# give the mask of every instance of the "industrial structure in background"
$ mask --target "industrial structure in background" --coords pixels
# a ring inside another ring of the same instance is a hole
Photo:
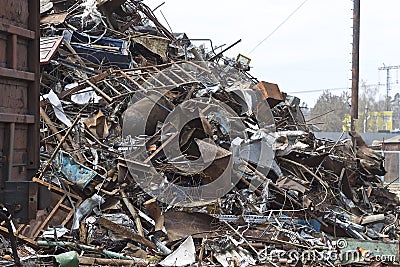
[[[386,71],[386,99],[385,97],[386,105],[386,111],[390,111],[390,100],[391,80],[390,71],[392,70],[396,70],[400,69],[400,67],[399,65],[387,66],[384,64],[383,64],[384,65],[383,67],[379,67],[378,70],[382,70]],[[396,82],[397,84],[398,82],[398,77]]]

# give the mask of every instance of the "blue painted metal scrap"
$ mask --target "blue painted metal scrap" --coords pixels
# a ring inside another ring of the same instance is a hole
[[[66,30],[63,33],[64,39],[71,44],[71,45],[80,57],[84,58],[98,65],[105,67],[115,67],[123,69],[130,68],[131,64],[131,60],[129,56],[129,43],[128,41],[99,36],[91,36],[74,31],[74,32]]]
[[[77,185],[83,189],[87,186],[94,177],[98,175],[98,173],[91,169],[79,163],[66,152],[62,151],[58,151],[57,155],[53,161],[53,165],[57,170],[57,171],[61,173],[65,176],[67,180]]]

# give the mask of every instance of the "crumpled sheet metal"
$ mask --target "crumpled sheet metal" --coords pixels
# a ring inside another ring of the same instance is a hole
[[[49,101],[53,107],[56,117],[68,127],[70,127],[72,124],[71,120],[68,118],[67,117],[63,108],[60,100],[53,90],[49,90],[51,91],[47,95],[43,96],[44,99],[48,99]]]
[[[177,211],[169,211],[164,214],[165,227],[170,241],[175,241],[183,238],[190,235],[195,235],[199,234],[204,235],[210,234],[218,228],[217,221],[214,217],[204,213],[189,213]]]
[[[196,262],[196,253],[194,244],[192,236],[189,236],[174,252],[169,255],[159,263],[160,265],[165,267],[170,266],[174,266],[181,267],[190,265]]]
[[[74,50],[78,53],[84,58],[96,64],[101,65],[108,67],[129,68],[131,65],[128,49],[129,47],[129,42],[124,40],[110,38],[98,36],[83,35],[75,31],[73,32],[67,30],[63,32],[63,36],[66,41],[70,43]]]
[[[83,165],[78,162],[67,153],[61,150],[57,154],[53,162],[54,167],[61,173],[64,175],[67,180],[75,184],[82,189],[83,189],[89,184],[92,179],[98,175],[98,173],[91,169]]]
[[[300,99],[285,95],[276,84],[260,81],[248,73],[242,63],[215,53],[214,46],[209,51],[204,45],[196,47],[186,34],[173,34],[158,21],[153,10],[142,1],[126,0],[79,1],[43,2],[41,36],[61,39],[64,31],[65,40],[51,50],[51,59],[41,66],[41,94],[51,97],[41,102],[42,115],[41,130],[41,159],[46,168],[39,170],[42,183],[52,188],[51,193],[40,188],[40,203],[45,199],[49,206],[40,206],[40,215],[30,225],[41,230],[34,236],[22,236],[29,230],[18,232],[19,241],[35,248],[28,253],[53,255],[66,246],[78,254],[79,263],[85,265],[147,265],[182,266],[187,264],[207,266],[339,266],[340,262],[330,259],[307,259],[301,262],[288,256],[315,251],[330,253],[337,251],[340,239],[345,239],[358,254],[373,249],[375,254],[398,254],[399,248],[386,241],[399,239],[399,200],[382,184],[379,176],[384,173],[382,157],[369,149],[356,133],[352,133],[356,141],[355,147],[350,140],[333,140],[317,139],[309,129],[300,108]],[[6,229],[0,225],[0,231],[4,246],[0,248],[0,253],[10,247]],[[377,266],[382,263],[372,257],[370,262],[351,261],[351,265],[366,264]],[[194,204],[181,207],[176,206],[181,200]],[[194,188],[205,188],[208,184],[212,187],[193,193]],[[177,186],[188,195],[170,189]],[[225,191],[215,199],[215,192],[221,189]],[[163,192],[176,198],[159,197]],[[227,180],[217,179],[222,173],[226,174]],[[81,122],[70,127],[77,117]],[[174,111],[183,115],[172,118]],[[76,202],[77,194],[83,201]],[[19,246],[20,254],[26,249]],[[399,263],[396,257],[393,265]]]
[[[158,55],[162,58],[163,62],[167,62],[168,60],[167,55],[168,47],[170,42],[171,41],[167,38],[156,36],[146,36],[144,37],[135,37],[133,40],[134,42],[142,45],[152,52]]]
[[[160,121],[164,121],[173,107],[169,101],[165,98],[163,94],[157,91],[152,90],[147,92],[145,96],[140,95],[136,98],[134,98],[131,105],[124,111],[123,117],[125,125],[124,130],[125,132],[135,136],[143,134],[152,135],[156,132],[157,128],[157,123]],[[147,115],[153,118],[152,120],[148,120]]]

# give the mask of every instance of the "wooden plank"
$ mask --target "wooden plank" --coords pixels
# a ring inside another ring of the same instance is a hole
[[[52,210],[43,222],[38,229],[33,235],[34,238],[37,238],[38,236],[48,224],[51,219],[53,218],[54,214],[58,211],[59,207],[66,198],[66,195],[63,195]]]
[[[18,61],[18,36],[14,34],[13,34],[8,37],[7,52],[7,67],[11,69],[17,69]]]
[[[48,223],[57,212],[57,211],[61,210],[68,211],[67,215],[61,224],[63,226],[64,226],[70,221],[74,214],[74,209],[63,204],[62,204],[65,199],[67,199],[67,196],[63,189],[57,187],[49,183],[43,181],[35,177],[32,180],[46,187],[51,191],[55,193],[60,195],[61,198],[53,209],[51,213],[47,216],[46,220],[41,224],[41,228],[47,226]],[[79,206],[81,204],[82,200],[79,196],[71,193],[69,193],[69,197],[74,201],[75,201],[75,206]],[[41,230],[39,228],[39,230],[35,232],[35,234],[39,234]],[[36,235],[35,238],[37,237]]]
[[[74,213],[72,209],[69,209],[72,211],[70,211],[62,222],[61,225],[65,226],[71,219],[74,215]],[[80,204],[80,202],[78,202],[77,205],[78,207]]]

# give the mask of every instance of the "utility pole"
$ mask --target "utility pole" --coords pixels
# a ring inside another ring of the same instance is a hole
[[[358,119],[358,106],[359,72],[359,51],[360,29],[360,0],[354,0],[353,15],[353,33],[352,56],[352,88],[351,111],[351,131],[355,133],[355,119]]]
[[[383,64],[384,66],[377,69],[380,70],[386,70],[387,79],[386,84],[387,89],[386,90],[386,111],[390,111],[390,107],[389,94],[391,89],[390,88],[390,70],[395,69],[400,69],[400,67],[399,65],[395,66],[385,66],[385,64]]]

